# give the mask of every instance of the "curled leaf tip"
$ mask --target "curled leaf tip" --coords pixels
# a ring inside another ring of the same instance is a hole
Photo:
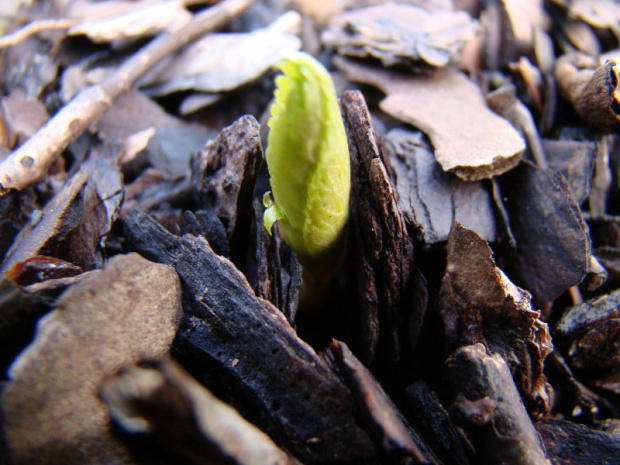
[[[277,221],[282,219],[283,217],[282,211],[274,203],[271,197],[271,192],[266,192],[263,198],[263,204],[266,208],[263,219],[265,227],[269,234],[272,235],[272,230],[273,224]]]

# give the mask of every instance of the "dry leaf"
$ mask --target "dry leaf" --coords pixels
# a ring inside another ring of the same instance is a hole
[[[65,292],[57,302],[55,310],[40,321],[34,342],[22,353],[10,368],[10,380],[2,394],[3,423],[6,442],[12,459],[19,464],[46,463],[83,464],[86,456],[93,463],[132,463],[124,446],[112,436],[106,408],[97,396],[100,382],[124,365],[135,363],[142,358],[161,358],[167,354],[177,329],[181,314],[181,290],[177,274],[169,267],[149,262],[136,254],[113,257],[104,270],[94,272]]]
[[[570,2],[569,13],[569,17],[580,19],[597,28],[611,29],[617,35],[620,31],[620,4],[615,0],[573,0]]]
[[[0,103],[2,112],[4,116],[4,122],[7,126],[9,147],[20,145],[37,131],[49,119],[49,115],[45,106],[40,100],[32,98],[27,98],[26,94],[20,89],[16,89],[9,95],[2,98]]]
[[[209,131],[204,125],[190,123],[175,117],[165,112],[163,108],[142,93],[136,90],[131,90],[119,98],[108,111],[97,126],[98,136],[108,144],[118,143],[123,144],[127,138],[141,131],[154,129],[155,133],[149,138],[145,153],[146,157],[151,165],[172,177],[184,176],[188,173],[190,155],[201,149],[208,139]]]
[[[452,172],[464,180],[473,181],[492,177],[503,173],[516,166],[525,148],[524,141],[509,123],[488,109],[479,88],[462,73],[451,70],[423,76],[410,76],[356,63],[337,57],[334,61],[350,80],[375,85],[388,95],[379,105],[388,114],[417,127],[428,135],[435,148],[435,157],[445,171]]]
[[[388,3],[388,4],[347,12],[332,18],[329,28],[323,32],[322,39],[325,44],[336,49],[340,54],[364,58],[368,57],[380,59],[384,66],[401,65],[431,67],[442,67],[459,61],[461,48],[470,40],[474,38],[477,28],[477,22],[466,13],[462,11],[438,10],[430,12],[416,6]]]
[[[153,36],[162,31],[173,24],[177,27],[189,21],[192,16],[184,7],[184,2],[180,0],[172,0],[158,1],[147,0],[140,2],[123,2],[111,1],[85,4],[77,1],[69,10],[69,14],[75,17],[81,16],[86,20],[68,30],[69,35],[85,35],[94,42],[101,43],[111,43],[118,45],[129,39],[134,39]]]
[[[290,12],[280,17],[274,24],[267,28],[248,33],[232,33],[210,34],[184,49],[172,62],[158,68],[140,80],[140,86],[147,87],[148,93],[159,96],[189,89],[212,93],[232,90],[257,79],[267,71],[284,56],[300,49],[301,45],[299,38],[285,31],[297,28],[301,17],[296,13]]]

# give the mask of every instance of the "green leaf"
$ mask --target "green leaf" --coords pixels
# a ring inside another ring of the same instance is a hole
[[[265,223],[270,225],[279,220],[285,241],[297,254],[304,268],[323,269],[333,266],[339,259],[342,247],[342,240],[348,217],[350,189],[350,162],[346,135],[333,83],[327,70],[315,59],[306,53],[299,52],[276,65],[284,73],[276,78],[275,102],[272,106],[266,155],[275,205],[265,211]]]

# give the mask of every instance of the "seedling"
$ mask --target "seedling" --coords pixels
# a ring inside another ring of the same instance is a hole
[[[306,53],[300,52],[281,61],[276,67],[284,73],[276,78],[275,101],[271,107],[271,117],[268,122],[269,130],[266,156],[273,198],[266,193],[264,221],[265,226],[270,233],[274,223],[278,221],[285,241],[297,254],[306,277],[332,275],[344,253],[344,237],[348,216],[350,189],[350,161],[346,135],[333,83],[327,70],[315,59]]]

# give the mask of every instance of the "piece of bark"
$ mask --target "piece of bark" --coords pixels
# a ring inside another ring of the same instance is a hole
[[[55,256],[58,244],[82,221],[84,210],[83,189],[87,179],[87,173],[80,169],[45,206],[42,211],[41,219],[11,249],[0,266],[0,271],[5,272],[17,263],[35,255],[46,255]]]
[[[153,215],[161,215],[167,213],[176,208],[177,212],[173,215],[179,216],[182,211],[181,208],[185,208],[194,204],[193,193],[190,180],[186,177],[175,179],[165,178],[163,181],[152,184],[137,194],[137,198],[126,201],[123,205],[122,210],[128,210],[134,208],[149,212]]]
[[[588,141],[543,139],[542,143],[550,169],[557,171],[563,174],[570,186],[571,190],[578,205],[581,205],[589,195],[590,191],[592,176],[594,171],[594,164],[596,147],[594,143]]]
[[[554,349],[548,327],[540,318],[540,312],[533,309],[528,292],[515,286],[495,264],[490,247],[482,238],[473,231],[454,221],[448,240],[446,272],[442,280],[436,304],[437,308],[443,319],[449,353],[461,345],[479,342],[486,344],[492,353],[500,354],[508,365],[525,404],[533,417],[540,418],[549,412],[553,403],[553,391],[543,373],[544,358]]]
[[[240,390],[247,394],[236,400],[259,413],[258,425],[299,459],[307,463],[315,463],[327,460],[347,460],[368,457],[372,450],[369,438],[355,422],[354,402],[351,393],[327,364],[319,358],[312,348],[299,339],[281,312],[268,302],[256,296],[243,275],[227,260],[214,254],[205,240],[188,235],[177,237],[169,233],[145,214],[133,211],[123,218],[123,232],[127,246],[156,261],[174,266],[183,283],[185,299],[185,316],[178,338],[199,356],[209,361],[219,373],[223,373],[230,379],[226,389]]]
[[[490,465],[496,464],[549,465],[537,433],[522,402],[507,365],[500,355],[488,355],[482,344],[461,347],[446,360],[446,376],[449,384],[450,396],[453,402],[450,408],[450,416],[456,424],[464,428],[471,437],[479,462]]]
[[[431,148],[424,142],[422,133],[398,127],[388,133],[386,140],[392,154],[389,159],[391,169],[394,174],[394,182],[399,204],[404,216],[405,221],[410,228],[418,233],[420,239],[427,245],[434,245],[447,239],[453,220],[458,221],[465,226],[474,230],[485,239],[492,242],[497,239],[496,224],[492,202],[489,194],[480,182],[466,182],[451,174],[445,173],[435,159]]]
[[[0,197],[0,260],[4,260],[5,255],[19,232],[28,222],[34,208],[34,193],[30,190],[21,192],[13,191],[4,196]]]
[[[214,252],[218,255],[222,256],[226,258],[230,258],[230,247],[224,226],[221,221],[212,211],[199,210],[194,213],[190,211],[185,211],[181,225],[181,234],[191,234],[195,236],[201,236],[205,238]]]
[[[250,115],[246,115],[222,130],[216,139],[209,142],[200,154],[191,158],[192,185],[196,193],[199,208],[213,211],[225,227],[233,262],[240,264],[245,257],[250,240],[250,225],[253,209],[252,205],[256,180],[263,158],[259,123]]]
[[[264,206],[257,198],[253,204],[253,236],[255,237],[254,256],[248,259],[248,263],[244,268],[244,272],[257,296],[269,301],[282,311],[290,323],[294,324],[298,308],[299,296],[302,284],[302,268],[295,254],[285,243],[282,237],[277,233],[270,235],[264,226],[263,218]]]
[[[144,367],[130,366],[125,368],[116,376],[105,381],[101,388],[100,395],[109,408],[112,418],[128,433],[147,433],[153,436],[158,444],[162,444],[188,463],[218,465],[292,465],[300,463],[278,447],[268,436],[246,420],[234,409],[220,400],[195,380],[176,363],[166,360]]]
[[[337,56],[333,61],[349,80],[377,86],[388,96],[380,102],[381,109],[392,116],[417,127],[428,135],[435,149],[435,155],[444,170],[453,173],[466,181],[474,181],[499,175],[513,168],[518,163],[525,148],[525,142],[508,122],[489,110],[479,88],[462,73],[454,70],[445,70],[427,75],[415,76],[407,75],[353,62]]]
[[[382,145],[375,138],[368,109],[360,91],[345,91],[341,98],[341,105],[351,158],[352,184],[352,199],[350,207],[349,246],[353,253],[350,261],[352,284],[356,293],[354,309],[361,318],[353,319],[354,330],[362,337],[352,345],[363,361],[368,364],[373,360],[380,340],[387,357],[394,362],[400,357],[403,343],[399,328],[404,318],[412,272],[413,248],[394,190],[387,175]]]
[[[400,5],[388,2],[388,4],[349,11],[331,18],[329,27],[322,32],[322,40],[325,45],[336,49],[339,54],[363,58],[372,58],[381,60],[383,66],[401,65],[425,68],[436,68],[458,63],[460,58],[460,52],[464,45],[474,37],[478,23],[463,11],[437,10],[430,12],[414,5]]]
[[[546,452],[552,465],[585,465],[615,463],[620,455],[620,440],[617,436],[601,431],[594,430],[585,425],[559,419],[550,419],[535,425],[540,436]]]
[[[416,428],[433,451],[444,465],[469,465],[473,463],[474,457],[474,450],[462,431],[450,419],[449,414],[441,404],[438,398],[423,381],[417,381],[405,389],[404,396],[404,410],[409,420]]]
[[[3,277],[0,281],[0,339],[2,343],[2,351],[0,351],[0,368],[2,379],[6,379],[6,370],[17,354],[32,340],[37,320],[52,309],[51,299],[28,293],[23,290],[11,280]]]
[[[524,161],[520,166],[508,174],[500,178],[501,191],[504,205],[509,215],[510,228],[517,244],[516,249],[507,249],[505,256],[504,269],[514,282],[532,293],[534,305],[540,305],[555,298],[572,286],[579,284],[588,272],[590,251],[590,238],[578,206],[564,177],[560,174],[538,168]]]
[[[56,304],[56,309],[40,321],[33,343],[21,354],[9,371],[10,381],[2,393],[3,427],[10,458],[17,463],[86,463],[122,463],[132,463],[125,446],[112,435],[106,408],[97,397],[100,382],[123,365],[134,363],[143,358],[161,358],[168,352],[177,329],[181,314],[181,291],[178,277],[170,267],[151,263],[136,254],[113,257],[104,270],[95,272],[65,292]]]
[[[233,33],[211,34],[204,37],[185,49],[164,67],[160,66],[141,80],[139,84],[147,94],[159,97],[176,92],[192,90],[214,94],[230,91],[255,81],[267,72],[281,59],[299,50],[301,46],[300,39],[288,31],[298,30],[301,19],[297,12],[287,12],[266,28],[244,33]]]
[[[577,368],[590,368],[597,367],[620,368],[620,351],[617,342],[620,338],[620,289],[606,296],[598,297],[566,309],[555,327],[554,335],[565,350],[571,365]]]
[[[401,463],[439,463],[430,450],[416,432],[407,427],[403,421],[403,417],[376,379],[360,360],[355,357],[345,343],[333,339],[329,350],[353,393],[356,397],[359,411],[374,439],[380,446],[381,452],[393,460],[397,460]]]

